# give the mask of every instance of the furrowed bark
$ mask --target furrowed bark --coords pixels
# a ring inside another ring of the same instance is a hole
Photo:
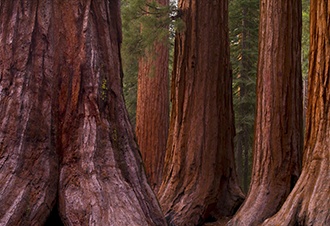
[[[0,213],[0,225],[38,225],[43,224],[55,203],[58,180],[58,162],[55,147],[53,124],[51,117],[52,111],[52,94],[54,78],[52,71],[53,64],[52,60],[54,51],[50,44],[52,35],[50,31],[52,27],[52,8],[48,1],[7,1],[1,0],[0,5],[0,108],[0,199],[1,204]]]
[[[146,50],[145,55],[139,61],[138,84],[136,118],[136,134],[146,171],[147,178],[154,192],[157,192],[162,180],[162,174],[166,149],[166,145],[168,136],[169,122],[169,72],[168,68],[169,52],[167,37],[165,37],[163,42],[159,41],[153,42],[153,47]],[[157,2],[164,6],[168,6],[168,0],[158,0]]]
[[[155,196],[147,182],[138,150],[124,104],[121,82],[122,78],[120,53],[121,31],[119,1],[70,1],[57,0],[53,1],[0,1],[0,122],[0,178],[2,182],[0,186],[0,225],[43,225],[51,211],[57,201],[62,222],[66,225],[166,225],[165,221]]]
[[[330,4],[325,0],[311,0],[310,39],[309,78],[307,118],[304,153],[303,168],[302,173],[296,185],[278,213],[273,217],[265,221],[263,225],[278,225],[279,222],[284,225],[310,225],[317,226],[330,225],[330,199],[329,194],[330,168],[329,164],[330,160],[330,87],[330,24]]]
[[[59,191],[59,208],[61,217],[66,225],[166,225],[154,194],[147,183],[142,165],[142,161],[137,148],[124,104],[121,84],[122,78],[120,55],[121,29],[119,10],[119,1],[86,1],[82,3],[78,1],[59,1],[55,2],[55,10],[58,50],[56,54],[56,69],[59,76],[59,91],[57,95],[59,120],[57,125],[59,150],[62,152]]]
[[[231,89],[231,80],[229,60],[228,25],[228,1],[209,1],[205,2],[180,0],[179,6],[183,13],[182,19],[187,28],[176,36],[175,49],[174,70],[172,80],[172,109],[169,134],[162,185],[157,193],[169,224],[174,225],[194,225],[201,224],[209,219],[233,214],[242,201],[243,195],[238,185],[235,168],[233,144],[234,128]]]
[[[262,0],[260,4],[261,10],[259,33],[259,54],[257,84],[257,97],[254,150],[254,158],[251,182],[249,193],[245,202],[228,225],[258,225],[278,211],[292,189],[300,174],[301,169],[302,141],[302,86],[300,54],[301,40],[301,1],[271,0]]]

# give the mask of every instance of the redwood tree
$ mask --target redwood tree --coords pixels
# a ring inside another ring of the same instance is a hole
[[[36,2],[8,1],[0,0],[0,7],[0,141],[0,200],[1,204],[0,213],[0,225],[37,225],[45,221],[56,200],[56,194],[58,183],[58,159],[56,154],[52,115],[52,99],[54,78],[53,67],[54,45],[49,45],[52,36],[49,18],[52,8],[47,1]]]
[[[228,22],[228,1],[221,0],[200,2],[196,0],[191,1],[180,0],[178,4],[182,15],[182,19],[185,24],[185,30],[177,34],[175,42],[174,69],[171,87],[172,109],[170,123],[169,138],[167,146],[163,179],[158,195],[163,210],[169,223],[175,225],[196,225],[215,217],[233,214],[242,201],[242,193],[238,185],[234,162],[233,145],[234,128],[231,89],[231,81],[229,57]]]
[[[299,176],[301,168],[302,138],[302,85],[300,56],[301,38],[301,1],[273,0],[262,0],[260,4],[259,51],[257,82],[257,97],[254,150],[254,159],[250,189],[246,200],[238,212],[231,221],[229,225],[257,225],[278,211],[293,187]]]
[[[136,134],[138,142],[145,168],[148,181],[155,192],[158,190],[162,179],[162,172],[166,148],[166,144],[168,135],[169,119],[169,74],[168,66],[169,54],[167,41],[165,36],[165,40],[156,42],[151,44],[151,47],[147,48],[144,56],[140,58],[139,64],[138,81],[136,120]],[[157,2],[162,6],[168,6],[169,2],[168,0],[158,0]]]
[[[60,217],[65,225],[166,225],[155,196],[147,183],[142,164],[124,104],[121,83],[122,79],[120,55],[121,27],[119,9],[119,1],[93,0],[81,2],[77,0],[33,1],[11,1],[1,0],[0,5],[0,53],[1,59],[0,63],[1,111],[0,115],[1,179],[0,191],[2,207],[0,211],[0,225],[42,225],[55,204],[57,193]]]
[[[310,225],[317,226],[330,225],[330,199],[329,194],[330,190],[329,186],[330,176],[330,98],[330,22],[330,5],[327,0],[311,0],[310,11],[310,37],[309,78],[307,118],[305,137],[304,156],[302,173],[296,185],[278,213],[269,220],[265,221],[264,225],[278,225],[278,221],[283,225]]]

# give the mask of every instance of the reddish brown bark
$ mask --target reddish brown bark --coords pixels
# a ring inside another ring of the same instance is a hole
[[[259,54],[257,84],[257,111],[255,126],[254,157],[252,177],[248,196],[241,208],[228,225],[258,225],[265,219],[278,211],[293,187],[300,173],[300,165],[302,149],[302,90],[300,54],[301,40],[301,1],[271,0],[261,0],[261,12],[259,32]]]
[[[147,182],[138,150],[124,104],[121,84],[122,79],[120,53],[121,31],[119,1],[94,0],[90,1],[70,1],[56,0],[52,1],[0,1],[0,57],[0,89],[1,93],[0,132],[1,201],[0,216],[0,225],[42,225],[45,221],[55,203],[57,192],[59,196],[59,211],[64,225],[162,225],[166,224],[155,196]]]
[[[282,225],[310,225],[317,226],[330,225],[330,199],[329,195],[330,191],[329,185],[330,177],[330,165],[329,167],[330,158],[330,75],[330,5],[327,0],[312,0],[310,10],[311,19],[310,32],[311,32],[310,39],[309,77],[307,120],[305,138],[304,157],[302,173],[296,185],[278,213],[273,217],[265,222],[264,225],[278,225],[280,221]]]
[[[228,1],[208,1],[204,2],[180,0],[179,6],[183,13],[182,19],[185,23],[186,29],[177,35],[175,45],[174,70],[172,80],[172,108],[169,137],[166,155],[163,180],[158,194],[163,210],[169,223],[173,225],[196,225],[214,217],[233,214],[242,201],[242,193],[238,185],[234,162],[233,143],[234,128],[231,89],[231,79],[229,63],[228,24]]]
[[[60,119],[57,125],[59,150],[62,154],[60,175],[59,194],[59,203],[60,215],[66,225],[164,225],[165,223],[157,201],[147,182],[132,130],[125,107],[121,85],[122,77],[119,47],[121,36],[121,27],[119,13],[119,1],[87,1],[83,3],[76,1],[65,1],[59,0],[55,1],[56,35],[58,46],[55,59],[57,72],[60,78],[58,97],[58,114]]]
[[[169,87],[168,54],[169,54],[167,42],[165,39],[164,43],[158,42],[154,43],[152,48],[146,50],[146,55],[139,61],[138,84],[137,98],[136,121],[136,134],[143,161],[144,162],[147,178],[154,191],[157,192],[162,179],[162,173],[168,135],[169,119]],[[157,2],[164,6],[168,5],[168,0],[158,0]]]
[[[51,106],[52,86],[54,78],[52,71],[53,64],[52,60],[53,54],[53,47],[49,43],[51,24],[47,23],[47,14],[51,12],[51,6],[45,1],[41,2],[35,1],[0,1],[0,136],[0,200],[1,204],[0,213],[0,225],[39,225],[45,222],[48,215],[55,203],[58,180],[58,162],[55,150],[51,116]]]

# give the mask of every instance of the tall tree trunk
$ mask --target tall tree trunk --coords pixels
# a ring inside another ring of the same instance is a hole
[[[0,214],[1,225],[39,225],[43,223],[54,205],[57,192],[59,196],[59,211],[64,225],[162,225],[166,224],[155,196],[147,182],[138,150],[124,104],[121,84],[122,80],[120,53],[121,31],[119,1],[93,0],[81,2],[77,0],[73,1],[54,0],[56,1],[0,1],[1,17],[1,64],[1,105],[0,124],[2,185],[1,190],[2,207]],[[58,179],[58,166],[61,174]],[[58,165],[56,151],[59,157]]]
[[[264,225],[278,225],[278,221],[283,225],[310,225],[317,226],[330,225],[330,203],[329,192],[330,170],[330,92],[330,8],[330,3],[326,0],[312,0],[310,10],[311,20],[310,33],[310,51],[309,66],[307,122],[306,128],[303,165],[302,173],[296,185],[278,213],[269,220],[265,221]]]
[[[136,134],[143,161],[144,162],[147,178],[153,190],[157,192],[162,179],[162,172],[166,149],[166,144],[168,135],[169,119],[169,75],[168,66],[169,54],[167,42],[165,39],[164,43],[158,42],[154,43],[152,48],[146,50],[146,55],[139,61],[138,84],[137,100],[136,119]],[[165,6],[169,4],[168,0],[158,0],[157,2],[162,5]]]
[[[250,190],[248,196],[243,205],[228,225],[257,225],[278,211],[293,187],[300,174],[301,166],[302,140],[302,87],[300,55],[301,39],[301,1],[271,0],[261,0],[261,11],[259,36],[260,40],[257,85],[257,109],[254,148],[254,158]]]
[[[72,225],[80,224],[91,225],[165,225],[164,221],[156,199],[146,180],[142,164],[125,108],[121,85],[122,79],[119,45],[121,40],[121,31],[119,1],[86,1],[83,5],[76,1],[67,1],[57,0],[55,4],[55,12],[58,48],[55,59],[57,72],[60,77],[58,99],[58,117],[62,119],[57,124],[59,150],[62,154],[59,190],[59,202],[60,214],[65,224]]]
[[[191,1],[181,0],[179,6],[183,13],[182,18],[186,26],[185,31],[180,32],[176,37],[174,67],[172,82],[172,108],[169,137],[166,154],[163,180],[158,193],[161,205],[169,223],[173,225],[196,225],[206,220],[210,217],[233,214],[241,203],[243,195],[238,185],[234,161],[234,153],[233,144],[234,128],[231,89],[231,78],[229,62],[228,20],[228,1],[221,0],[201,2],[196,0]]]
[[[39,225],[44,223],[56,201],[56,193],[58,182],[58,161],[54,143],[53,128],[53,122],[51,118],[52,106],[52,89],[54,81],[54,76],[52,72],[54,49],[49,44],[52,26],[49,22],[49,15],[52,9],[51,5],[46,1],[10,1],[0,0],[0,7],[0,171],[0,201],[1,205],[0,212],[0,225]]]

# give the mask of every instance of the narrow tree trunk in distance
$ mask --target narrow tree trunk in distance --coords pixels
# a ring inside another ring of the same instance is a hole
[[[221,0],[200,2],[196,0],[191,1],[179,0],[179,6],[182,11],[186,29],[176,36],[175,49],[174,69],[172,81],[172,108],[169,137],[166,154],[163,180],[158,194],[163,210],[169,223],[173,225],[196,225],[215,217],[232,215],[243,200],[243,195],[239,187],[235,168],[233,143],[234,129],[230,67],[229,62],[228,17],[228,1]]]
[[[59,188],[59,208],[61,217],[66,225],[166,225],[155,196],[147,182],[144,171],[141,158],[139,154],[123,99],[120,55],[121,29],[119,1],[86,1],[82,4],[77,1],[69,1],[55,0],[56,35],[57,48],[55,60],[55,67],[59,77],[59,89],[57,103],[59,120],[57,125],[59,150],[62,152]]]
[[[244,178],[243,184],[243,188],[246,193],[248,192],[250,182],[251,170],[249,162],[250,158],[250,157],[249,153],[250,154],[248,149],[245,149],[244,154],[244,174],[243,178]]]
[[[243,205],[228,225],[257,225],[278,211],[293,187],[300,174],[302,146],[302,85],[300,56],[301,36],[301,1],[271,0],[262,0],[260,4],[261,10],[259,39],[259,57],[257,87],[257,110],[255,132],[253,170],[249,194]]]
[[[153,190],[157,192],[162,179],[162,173],[168,135],[169,119],[169,89],[168,60],[169,54],[167,40],[164,40],[164,43],[158,42],[154,43],[152,48],[146,50],[146,55],[140,59],[139,65],[138,80],[137,105],[136,114],[136,134],[146,172],[147,178]],[[169,5],[168,0],[158,0],[157,2],[164,6]]]
[[[0,7],[0,171],[0,204],[0,225],[42,225],[45,221],[56,201],[56,193],[58,181],[58,162],[56,152],[51,115],[52,109],[52,94],[54,79],[52,70],[53,46],[49,45],[52,36],[50,32],[53,26],[49,23],[52,7],[45,1],[12,1],[0,0]]]
[[[306,127],[303,168],[302,173],[296,185],[278,213],[273,217],[265,222],[264,225],[278,225],[279,221],[283,225],[293,226],[296,225],[308,225],[319,226],[330,225],[330,190],[329,186],[330,176],[330,80],[330,19],[330,3],[326,0],[312,0],[310,10],[311,19],[310,32],[310,52],[309,65],[307,121]]]
[[[238,179],[240,185],[242,186],[244,179],[245,172],[242,170],[246,169],[244,168],[243,159],[244,148],[242,143],[241,140],[238,140],[236,144],[237,144],[236,148],[235,149],[236,167]]]

